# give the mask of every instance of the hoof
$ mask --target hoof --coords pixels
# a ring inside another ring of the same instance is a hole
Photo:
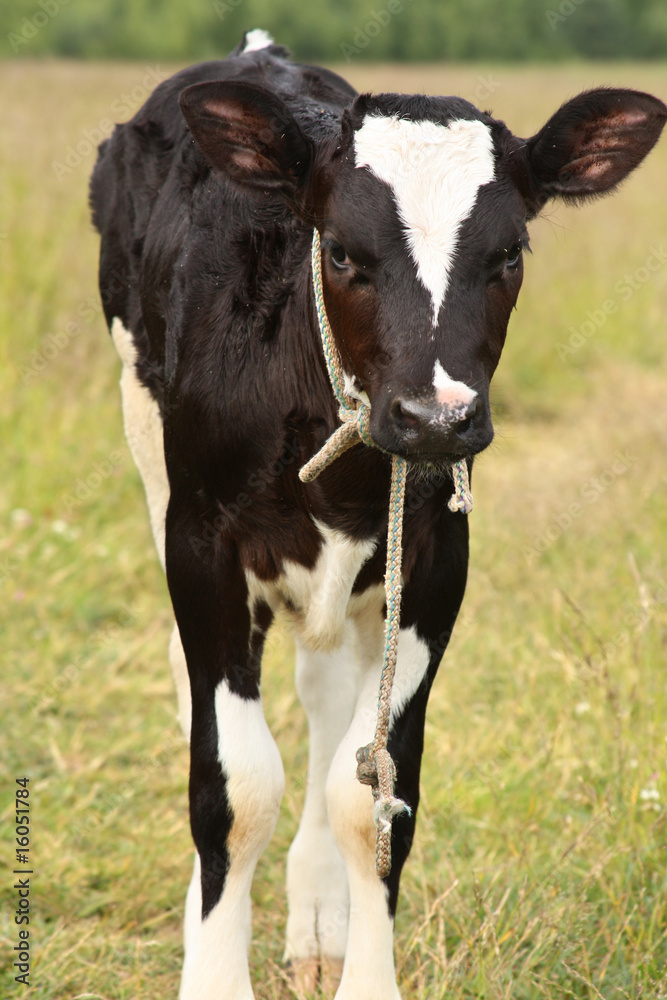
[[[291,959],[289,973],[295,995],[301,1000],[312,1000],[320,995],[332,999],[341,981],[343,966],[343,959],[333,958],[325,956],[319,958],[315,957],[296,959]]]
[[[327,997],[333,998],[342,978],[343,966],[343,959],[335,958],[325,956],[321,958],[320,971],[320,986],[323,994]]]
[[[295,994],[301,1000],[310,1000],[315,996],[319,978],[319,961],[317,957],[308,958],[292,959],[290,965],[290,976]]]

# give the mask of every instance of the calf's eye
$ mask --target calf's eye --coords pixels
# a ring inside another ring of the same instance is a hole
[[[507,251],[507,255],[505,265],[509,270],[516,269],[522,256],[522,243],[517,240]]]
[[[331,241],[329,244],[329,250],[332,261],[336,267],[341,269],[349,266],[350,261],[343,247],[338,242]]]

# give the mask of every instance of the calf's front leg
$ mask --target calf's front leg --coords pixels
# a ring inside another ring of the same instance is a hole
[[[265,604],[249,608],[246,583],[233,543],[218,543],[200,547],[189,544],[203,532],[198,518],[171,496],[167,519],[167,577],[188,667],[192,697],[191,762],[189,787],[191,827],[196,849],[195,869],[186,902],[185,953],[180,1000],[253,1000],[248,964],[251,923],[250,889],[255,866],[273,832],[284,788],[284,775],[279,752],[266,723],[261,704],[259,682],[261,650],[271,616]]]
[[[416,581],[404,593],[395,678],[393,688],[388,747],[396,768],[395,795],[407,803],[411,811],[393,818],[391,848],[392,862],[390,874],[383,880],[376,874],[376,835],[371,788],[358,782],[356,775],[356,750],[374,740],[382,655],[382,625],[379,613],[373,626],[368,620],[358,623],[362,656],[360,689],[352,722],[334,757],[327,780],[327,796],[330,826],[347,868],[350,896],[348,935],[342,979],[335,1000],[400,1000],[393,959],[393,930],[401,872],[412,845],[419,798],[419,782],[426,708],[431,685],[455,622],[465,587],[467,560],[467,524],[462,519],[454,524],[447,542],[449,561],[434,558],[431,567],[424,566]]]

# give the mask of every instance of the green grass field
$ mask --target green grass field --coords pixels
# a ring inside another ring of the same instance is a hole
[[[397,926],[397,971],[405,1000],[542,1000],[546,998],[667,998],[667,682],[667,465],[667,138],[616,197],[575,211],[552,205],[532,228],[532,255],[495,387],[497,441],[476,465],[471,575],[464,609],[434,689],[427,724],[422,806],[415,849],[404,876]],[[179,736],[166,649],[171,621],[166,587],[153,549],[140,480],[124,443],[118,394],[119,363],[108,340],[96,294],[97,239],[90,226],[86,202],[91,139],[124,104],[127,118],[167,66],[14,62],[0,65],[3,112],[0,118],[0,404],[3,470],[0,497],[0,582],[3,661],[0,739],[2,763],[2,998],[24,995],[7,958],[17,943],[13,798],[16,778],[30,777],[32,841],[31,988],[26,995],[48,999],[160,1000],[176,996],[181,959],[181,917],[192,855],[187,814],[187,750]],[[626,65],[583,67],[365,67],[354,63],[343,70],[359,88],[460,93],[495,111],[520,135],[535,132],[561,101],[589,85],[629,84],[667,98],[667,68]],[[268,720],[282,751],[289,782],[277,832],[257,871],[252,966],[258,999],[293,997],[281,963],[285,918],[284,855],[298,822],[306,757],[305,721],[293,688],[290,637],[280,626],[272,635],[263,679]]]

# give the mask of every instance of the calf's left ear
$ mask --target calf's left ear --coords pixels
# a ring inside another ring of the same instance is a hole
[[[527,153],[532,192],[528,199],[536,213],[549,198],[556,197],[576,201],[610,192],[640,163],[657,142],[667,118],[667,106],[660,100],[648,94],[630,90],[605,88],[585,92],[563,105],[537,134],[527,141]]]
[[[305,184],[312,162],[312,146],[282,100],[265,89],[245,82],[232,80],[205,82],[188,87],[180,94],[180,106],[194,140],[211,164],[223,172],[237,185],[253,193],[271,192],[281,194],[289,199],[297,199]]]

